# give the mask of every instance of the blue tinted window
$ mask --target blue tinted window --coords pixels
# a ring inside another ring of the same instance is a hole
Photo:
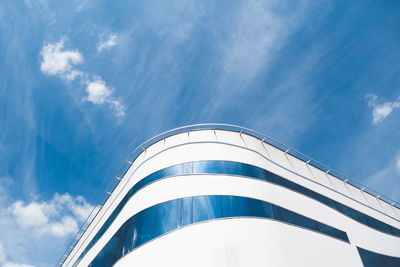
[[[243,164],[243,175],[246,176],[254,178],[257,178],[261,180],[266,180],[266,174],[264,170],[255,166],[250,165],[246,164]]]
[[[221,200],[220,196],[196,196],[198,197],[193,197],[193,222],[199,222],[216,218],[220,218],[222,216],[221,207]]]
[[[222,210],[223,216],[221,217],[231,217],[246,216],[250,216],[248,198],[243,197],[227,196],[221,196],[222,206]]]
[[[272,218],[273,218],[272,205],[272,204],[255,199],[249,199],[250,212],[251,216],[257,217]]]
[[[142,180],[144,180],[146,185],[155,181],[161,178],[163,178],[161,171],[158,171],[148,176],[144,179]]]
[[[198,162],[193,162],[193,173],[196,174],[218,173],[219,173],[219,162],[217,161],[200,161]]]
[[[365,267],[389,267],[400,266],[400,258],[388,256],[376,253],[360,248],[358,248],[358,251]]]
[[[204,173],[220,173],[219,168],[219,161],[206,161],[206,165],[204,169]]]
[[[171,231],[180,227],[181,199],[169,201],[168,202],[162,203],[156,206],[156,220],[155,224],[154,237],[156,237]]]
[[[118,231],[109,241],[103,248],[89,266],[112,266],[115,261],[117,260],[116,258],[116,254],[115,252],[118,239]]]
[[[243,169],[241,164],[238,164],[234,162],[224,161],[220,161],[220,167],[221,173],[227,174],[238,175],[243,175]]]
[[[181,201],[181,226],[183,226],[188,225],[193,223],[193,197],[189,197],[185,198],[182,198]]]
[[[316,222],[317,224],[317,231],[318,231],[325,234],[330,236],[335,237],[344,241],[349,242],[348,238],[346,233],[337,229],[322,223],[318,222]]]
[[[135,223],[135,217],[133,217],[126,222],[125,222],[118,232],[119,232],[119,239],[117,249],[117,259],[121,258],[132,250],[133,250],[134,231]]]
[[[190,163],[184,163],[183,166],[183,174],[192,174],[193,172],[193,162],[188,162]]]
[[[281,215],[281,220],[291,224],[297,225],[306,228],[316,230],[317,226],[316,223],[317,222],[313,220],[293,212],[283,208],[279,207],[276,208],[280,209]]]
[[[161,175],[163,177],[174,176],[178,175],[182,175],[182,165],[180,164],[178,165],[173,166],[163,169]]]
[[[136,215],[136,220],[134,242],[134,248],[135,248],[148,241],[152,239],[153,237],[154,226],[155,216],[155,208],[154,206],[144,210]]]

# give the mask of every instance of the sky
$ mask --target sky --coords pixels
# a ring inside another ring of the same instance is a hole
[[[8,267],[54,266],[78,228],[124,160],[137,145],[160,132],[188,124],[212,122],[237,124],[262,132],[400,202],[400,2],[396,0],[379,1],[367,0],[231,1],[137,0],[133,1],[73,0],[2,0],[0,4],[0,266]]]

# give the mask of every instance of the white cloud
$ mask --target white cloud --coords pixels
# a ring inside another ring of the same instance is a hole
[[[12,215],[18,226],[24,229],[31,229],[40,234],[49,234],[56,237],[62,237],[78,232],[78,222],[84,221],[89,214],[93,207],[85,201],[83,197],[79,196],[74,198],[67,193],[61,195],[57,193],[49,201],[37,202],[33,202],[26,204],[21,201],[17,201],[12,204],[10,208],[10,212]]]
[[[88,95],[86,98],[86,100],[95,104],[101,104],[107,101],[107,98],[112,94],[111,89],[106,86],[104,81],[103,81],[99,78],[98,77],[95,81],[89,82],[89,83],[86,89]]]
[[[16,263],[12,262],[6,262],[1,266],[4,267],[34,267],[33,265],[25,264]]]
[[[102,42],[101,42],[97,45],[97,49],[99,52],[105,49],[111,48],[117,44],[117,36],[115,34],[111,34],[108,38],[108,39]]]
[[[50,225],[49,226],[47,230],[50,233],[54,236],[58,237],[62,237],[67,235],[76,233],[78,230],[78,225],[74,218],[73,218],[69,216],[65,216],[62,220],[61,222],[56,222]]]
[[[11,206],[12,212],[15,218],[17,223],[20,227],[25,228],[39,227],[47,224],[48,219],[46,215],[44,214],[44,210],[43,206],[38,203],[34,202],[30,203],[31,204],[26,205],[21,201],[17,201]]]
[[[81,64],[84,59],[80,52],[71,50],[63,50],[64,45],[64,41],[63,39],[56,43],[51,43],[44,46],[41,51],[42,59],[40,68],[42,72],[48,75],[57,75],[67,80],[73,80],[77,76],[82,74],[82,72],[78,70],[74,69],[74,65]]]
[[[376,104],[377,96],[373,94],[369,94],[365,97],[369,99],[368,104],[369,107],[372,107],[372,113],[373,117],[372,124],[376,125],[383,121],[386,117],[390,115],[394,109],[399,108],[400,108],[400,97],[396,100],[392,102],[386,102],[380,105]]]
[[[113,89],[106,86],[105,82],[99,77],[95,77],[95,80],[93,81],[88,82],[86,90],[88,94],[89,95],[83,99],[94,104],[102,104],[107,103],[113,107],[115,111],[117,116],[120,117],[125,115],[125,106],[121,104],[119,100],[112,99],[111,97]]]

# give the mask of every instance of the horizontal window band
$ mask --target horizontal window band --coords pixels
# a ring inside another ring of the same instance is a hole
[[[228,161],[197,161],[195,162],[190,162],[174,165],[155,172],[142,179],[133,186],[127,193],[82,253],[77,261],[79,261],[95,243],[99,240],[115,219],[130,198],[142,188],[154,182],[172,176],[200,174],[218,174],[233,175],[245,178],[252,178],[268,182],[285,187],[299,193],[318,201],[367,226],[384,233],[400,237],[400,230],[376,219],[318,193],[295,183],[273,173],[258,167],[244,163]]]
[[[124,223],[98,254],[89,266],[93,267],[102,266],[111,266],[123,256],[144,244],[158,237],[192,224],[223,218],[235,218],[239,217],[258,218],[267,218],[297,226],[323,234],[340,240],[345,242],[349,242],[347,235],[345,232],[273,204],[260,200],[246,197],[219,195],[204,195],[177,199],[164,202],[141,211],[133,216]]]
[[[398,257],[394,257],[381,254],[366,250],[359,247],[357,247],[359,253],[364,266],[365,267],[371,267],[394,266],[400,266],[400,258]]]

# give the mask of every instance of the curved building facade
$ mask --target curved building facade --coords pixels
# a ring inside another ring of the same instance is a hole
[[[89,221],[60,262],[61,266],[172,266],[219,266],[400,266],[400,211],[398,203],[393,202],[322,165],[306,157],[302,154],[274,140],[248,129],[227,125],[200,125],[185,127],[159,135],[142,145],[139,152],[131,155],[121,177],[116,177],[114,189],[106,192],[106,198],[94,217]]]

